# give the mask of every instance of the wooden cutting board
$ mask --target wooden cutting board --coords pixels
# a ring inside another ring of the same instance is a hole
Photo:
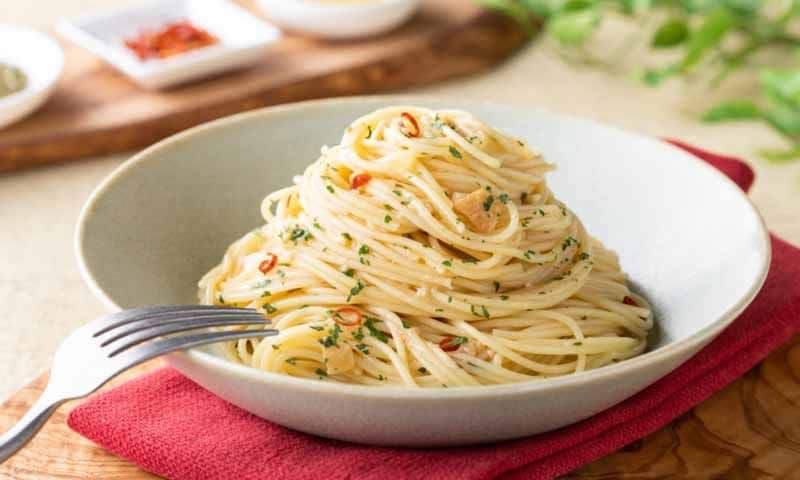
[[[517,24],[507,18],[482,10],[469,0],[423,0],[419,13],[402,28],[367,41],[327,42],[288,34],[256,66],[164,92],[151,92],[142,89],[89,53],[73,45],[65,44],[66,70],[54,94],[43,108],[22,122],[0,131],[0,172],[59,161],[140,148],[188,127],[226,115],[269,105],[314,98],[388,91],[479,72],[506,58],[529,38]],[[251,0],[241,0],[247,7]]]
[[[773,479],[777,478],[800,479],[800,336],[796,336],[741,378],[657,432],[585,467],[564,478],[578,479],[646,479],[667,477],[674,479]],[[75,434],[65,424],[66,414],[75,404],[68,404],[61,408],[35,439],[15,457],[0,466],[0,479],[30,480],[55,479],[76,479],[141,480],[157,478]],[[0,406],[0,431],[6,431],[40,394],[46,382],[46,375],[42,375]],[[158,367],[160,363],[156,361],[126,373],[112,385]]]

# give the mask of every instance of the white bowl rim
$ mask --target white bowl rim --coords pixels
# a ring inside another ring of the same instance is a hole
[[[0,22],[0,28],[8,28],[12,30],[24,31],[36,37],[38,41],[47,44],[57,55],[52,58],[42,59],[47,61],[51,61],[57,58],[57,62],[53,67],[48,69],[49,74],[48,78],[37,87],[27,86],[21,90],[5,97],[0,97],[0,110],[10,109],[29,102],[35,97],[40,95],[48,91],[53,88],[60,78],[64,68],[65,60],[63,49],[59,43],[49,35],[37,29],[5,22]],[[29,73],[22,70],[27,76]]]
[[[136,154],[112,171],[94,190],[80,212],[74,239],[74,247],[81,274],[93,294],[114,311],[122,310],[105,292],[89,270],[83,247],[84,228],[94,209],[94,205],[113,184],[130,170],[146,162],[154,154],[178,144],[189,141],[195,136],[216,128],[249,121],[254,118],[278,115],[291,110],[370,102],[411,105],[415,102],[446,103],[450,101],[492,107],[534,111],[572,121],[584,122],[600,128],[644,139],[674,150],[674,154],[692,159],[699,168],[707,169],[741,196],[758,220],[763,246],[760,269],[746,293],[724,313],[687,338],[673,342],[633,358],[598,369],[548,379],[497,385],[437,389],[396,386],[377,387],[373,386],[326,382],[258,370],[197,349],[177,353],[177,355],[187,355],[192,362],[203,367],[239,376],[241,380],[277,384],[282,387],[305,390],[310,394],[321,391],[342,396],[420,400],[436,400],[493,396],[525,395],[533,392],[542,393],[591,381],[620,377],[631,371],[656,365],[662,360],[715,336],[728,326],[754,299],[765,282],[771,261],[771,246],[770,235],[762,216],[745,192],[728,177],[712,166],[676,146],[655,138],[631,132],[616,126],[581,117],[553,112],[537,107],[521,107],[495,102],[436,95],[365,95],[294,102],[231,115],[190,128],[160,141]]]
[[[350,12],[380,9],[389,6],[402,6],[419,1],[417,0],[378,0],[347,2],[324,2],[313,0],[270,0],[279,3],[296,5],[305,8],[323,11],[330,11],[334,10],[341,11],[345,13]],[[293,102],[296,103],[305,103],[303,102]]]

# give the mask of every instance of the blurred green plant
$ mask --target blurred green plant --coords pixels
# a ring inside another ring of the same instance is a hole
[[[657,68],[645,68],[637,75],[642,82],[654,87],[674,77],[689,77],[701,69],[708,69],[712,75],[710,85],[715,88],[734,71],[747,68],[758,69],[760,95],[756,98],[737,98],[723,101],[700,116],[703,122],[754,121],[764,122],[787,139],[790,147],[760,151],[763,157],[776,163],[800,158],[800,67],[786,66],[800,51],[800,0],[481,0],[474,0],[480,4],[508,15],[530,30],[537,20],[543,22],[546,35],[566,50],[580,51],[592,41],[604,19],[612,15],[627,17],[635,21],[639,29],[646,29],[644,19],[657,18],[660,23],[646,32],[649,36],[648,46],[653,52],[668,49],[676,52],[675,59]]]

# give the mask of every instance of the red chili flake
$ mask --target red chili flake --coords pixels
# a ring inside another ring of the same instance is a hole
[[[448,352],[456,351],[460,348],[460,344],[455,342],[455,339],[452,337],[445,337],[439,342],[439,346],[443,351]]]
[[[359,173],[361,174],[354,175],[351,179],[350,186],[351,190],[360,188],[368,183],[372,178],[368,173]]]
[[[184,20],[169,24],[154,32],[141,32],[135,37],[124,40],[125,45],[135,53],[142,61],[152,58],[166,58],[192,50],[215,44],[219,41],[216,37],[205,30],[194,26],[189,22]]]
[[[352,327],[361,325],[363,320],[363,316],[361,312],[357,309],[352,307],[341,307],[334,311],[333,318],[336,323],[345,327]],[[342,314],[354,315],[355,319],[351,321],[347,321]]]
[[[401,120],[406,127],[408,136],[413,137],[420,137],[421,133],[421,130],[417,121],[414,116],[407,112],[401,112]]]
[[[623,302],[624,304],[638,307],[638,304],[629,296],[625,296],[623,300]]]
[[[270,253],[270,258],[264,260],[259,264],[258,269],[265,275],[271,271],[276,265],[278,261],[277,255]]]

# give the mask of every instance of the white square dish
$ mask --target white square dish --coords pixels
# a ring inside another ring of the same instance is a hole
[[[98,56],[143,87],[150,89],[160,89],[221,72],[250,65],[263,56],[265,51],[281,37],[280,30],[227,0],[164,0],[141,5],[97,13],[59,23],[57,30],[65,37]],[[186,20],[216,36],[220,40],[217,44],[183,53],[169,58],[142,61],[124,45],[124,39],[138,35],[143,30],[156,28],[180,20]]]

